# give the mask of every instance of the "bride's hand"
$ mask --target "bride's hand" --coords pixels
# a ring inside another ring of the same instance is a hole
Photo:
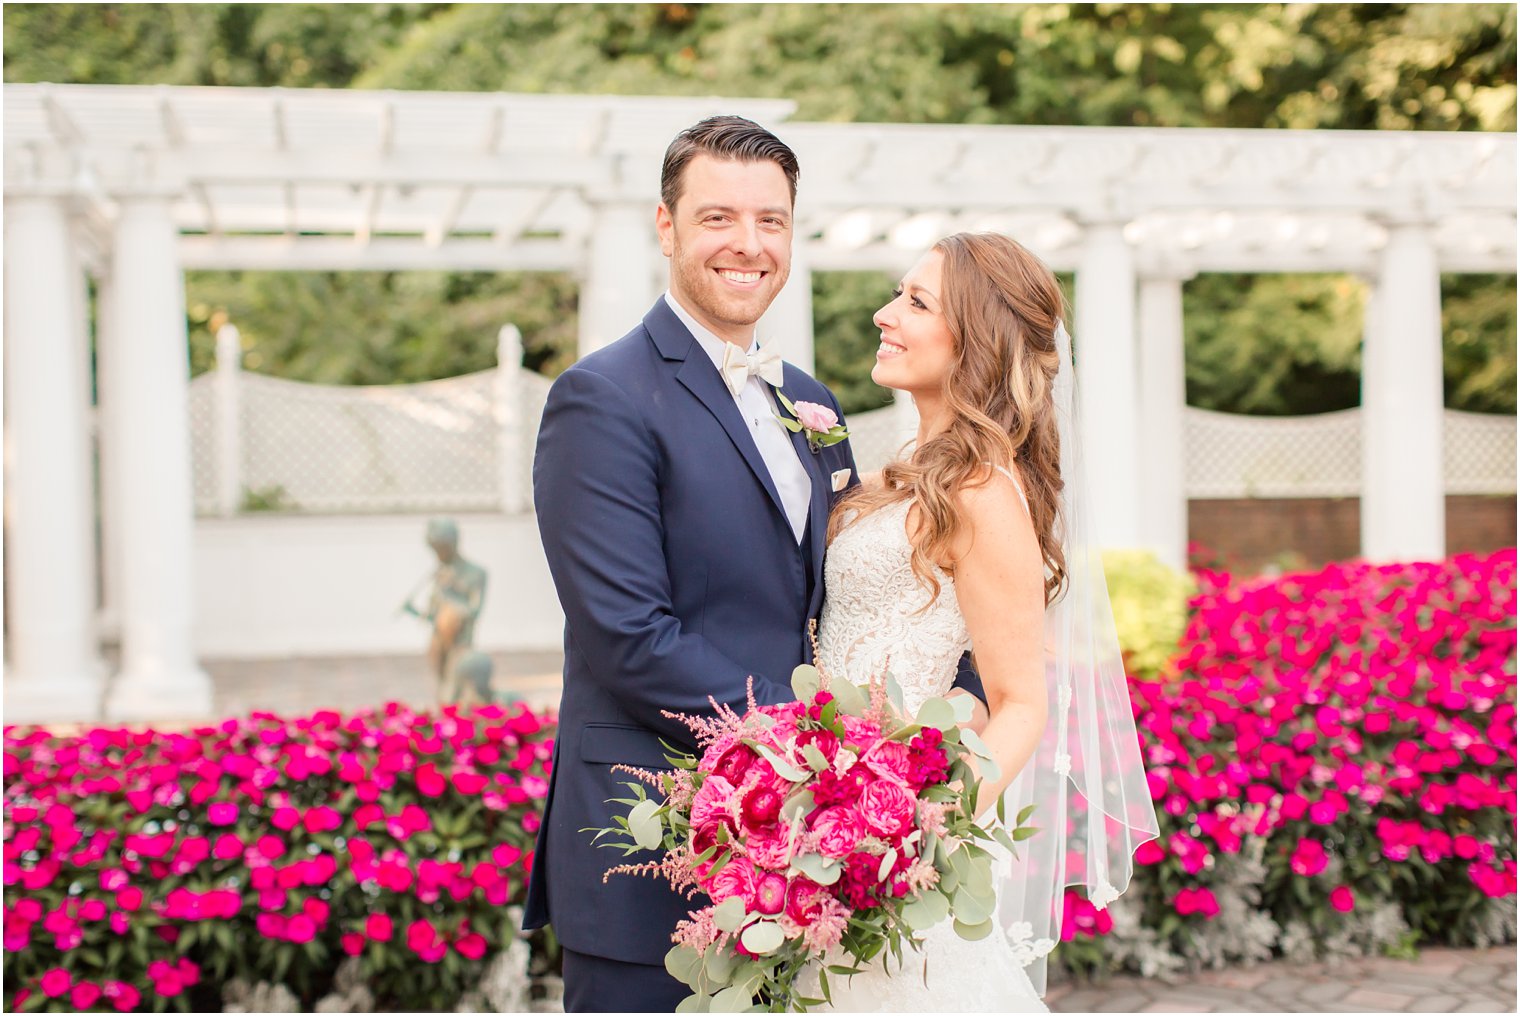
[[[952,699],[958,696],[965,696],[971,699],[973,706],[971,720],[960,725],[964,728],[971,730],[979,736],[984,732],[991,717],[988,708],[984,702],[968,692],[961,689],[954,689],[946,695],[946,699]]]

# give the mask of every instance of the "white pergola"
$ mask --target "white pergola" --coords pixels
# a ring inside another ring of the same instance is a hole
[[[72,701],[80,718],[98,716],[103,676],[95,634],[97,561],[85,281],[96,283],[100,536],[99,569],[121,607],[121,662],[104,709],[117,720],[209,711],[209,685],[191,651],[191,481],[186,399],[185,269],[561,270],[579,277],[582,353],[624,334],[665,284],[652,226],[662,150],[678,130],[713,112],[738,112],[768,125],[797,150],[802,166],[792,280],[762,326],[794,361],[812,366],[810,270],[904,269],[938,236],[960,229],[1004,230],[1077,279],[1075,318],[1086,450],[1093,470],[1099,535],[1106,545],[1148,545],[1179,564],[1184,552],[1182,282],[1196,272],[1353,272],[1374,284],[1364,355],[1363,552],[1373,560],[1444,553],[1439,273],[1516,271],[1516,146],[1515,135],[791,123],[789,101],[112,86],[11,85],[5,89],[5,291],[10,659],[5,701],[10,721]]]

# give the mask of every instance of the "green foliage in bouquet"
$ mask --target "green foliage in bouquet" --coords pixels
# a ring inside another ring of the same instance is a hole
[[[1132,677],[1154,679],[1170,676],[1170,663],[1187,628],[1190,598],[1196,593],[1196,584],[1190,576],[1174,571],[1151,552],[1139,550],[1112,550],[1102,554],[1119,642],[1124,654],[1126,670]]]

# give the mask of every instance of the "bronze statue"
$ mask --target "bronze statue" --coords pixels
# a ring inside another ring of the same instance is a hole
[[[486,571],[458,554],[459,537],[457,525],[451,518],[431,519],[427,527],[427,541],[438,558],[439,566],[426,583],[430,588],[425,609],[419,610],[414,603],[416,592],[403,604],[402,610],[432,623],[433,630],[427,653],[440,705],[461,701],[463,678],[474,678],[477,662],[466,668],[471,673],[462,675],[454,665],[456,660],[472,649],[474,627],[483,603],[486,583]],[[470,693],[474,692],[474,680],[470,680]],[[484,679],[489,683],[488,668]]]

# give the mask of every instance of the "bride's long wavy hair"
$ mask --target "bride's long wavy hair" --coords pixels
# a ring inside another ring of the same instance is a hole
[[[1068,574],[1059,536],[1058,515],[1062,488],[1058,426],[1052,391],[1059,365],[1055,330],[1066,316],[1063,292],[1049,267],[1011,238],[995,233],[957,233],[941,240],[932,247],[943,255],[941,306],[953,341],[953,364],[944,382],[943,399],[950,416],[949,427],[903,458],[885,466],[880,487],[859,486],[835,508],[828,535],[831,540],[843,525],[842,516],[851,508],[863,515],[906,500],[914,500],[919,512],[910,563],[916,576],[937,598],[941,587],[934,573],[934,562],[946,559],[964,520],[955,495],[961,489],[990,481],[987,463],[1002,464],[1019,472],[1046,568],[1045,592],[1047,605],[1058,596]]]

